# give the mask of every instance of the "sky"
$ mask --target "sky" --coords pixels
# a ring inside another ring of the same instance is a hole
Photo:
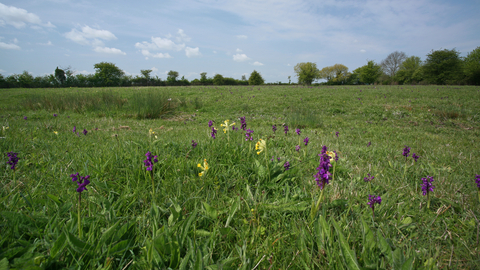
[[[297,82],[294,70],[295,65],[302,62],[315,62],[319,69],[336,64],[343,64],[352,71],[372,60],[379,63],[394,51],[403,51],[409,56],[419,56],[423,61],[432,50],[455,49],[465,56],[480,45],[480,0],[347,0],[343,1],[325,0],[243,0],[229,1],[207,0],[160,0],[154,1],[94,0],[20,0],[10,1],[0,0],[0,73],[4,75],[19,74],[26,70],[34,76],[41,76],[54,73],[56,67],[65,68],[69,67],[77,73],[95,73],[94,64],[102,62],[113,62],[128,75],[140,75],[140,70],[152,69],[151,75],[166,79],[168,71],[173,70],[189,80],[200,78],[200,73],[207,72],[207,77],[212,77],[216,74],[239,79],[244,75],[248,78],[253,69],[260,72],[266,82],[288,82],[288,77]]]

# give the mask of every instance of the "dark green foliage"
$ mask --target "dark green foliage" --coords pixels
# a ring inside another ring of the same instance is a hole
[[[382,75],[382,71],[381,66],[377,64],[372,60],[369,60],[367,64],[355,70],[354,73],[356,73],[361,83],[368,84],[372,84],[376,82],[378,78]]]
[[[59,84],[64,84],[66,80],[66,78],[65,71],[61,69],[59,69],[58,66],[55,70],[55,78],[61,83]]]
[[[463,75],[463,70],[462,61],[460,57],[460,53],[454,49],[450,50],[446,49],[440,50],[432,51],[428,54],[422,69],[424,77],[429,83],[441,85],[446,84],[454,84],[458,82],[462,79]]]
[[[479,46],[467,55],[464,60],[464,72],[466,76],[466,80],[468,84],[480,85],[480,46]]]
[[[316,63],[308,62],[304,62],[306,63],[298,63],[294,68],[295,73],[298,78],[298,83],[301,84],[311,85],[311,83],[315,80],[319,79],[321,77],[318,69],[316,65]]]
[[[224,83],[224,77],[220,74],[216,74],[213,79],[213,84],[216,85],[223,85]]]
[[[259,85],[264,84],[264,80],[260,73],[255,70],[250,74],[250,76],[248,80],[248,84],[251,85]]]
[[[124,74],[124,72],[114,64],[112,63],[105,62],[101,62],[94,65],[95,73],[95,78],[99,81],[95,82],[100,86],[118,86],[122,84],[120,84],[121,78]]]

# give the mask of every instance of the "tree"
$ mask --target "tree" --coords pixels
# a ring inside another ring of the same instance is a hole
[[[29,88],[33,86],[34,77],[29,73],[26,71],[25,71],[20,75],[18,77],[18,82],[20,85],[20,87],[27,88]]]
[[[428,55],[427,53],[427,58],[423,67],[423,72],[426,80],[431,83],[436,84],[452,84],[458,82],[463,74],[462,65],[462,61],[459,55],[461,53],[454,49],[450,50],[444,49],[443,50],[431,51]]]
[[[94,65],[95,71],[95,76],[100,86],[110,86],[119,85],[121,77],[124,75],[124,72],[114,64],[112,63],[105,62],[101,62]]]
[[[377,81],[378,78],[380,77],[382,73],[381,66],[377,64],[372,60],[371,60],[366,63],[368,64],[358,68],[353,73],[357,73],[360,80],[360,82],[367,84],[371,84]]]
[[[323,68],[323,69],[319,71],[318,76],[319,79],[326,79],[328,84],[345,84],[351,74],[348,71],[348,67],[342,64],[335,64],[335,65]]]
[[[264,84],[264,80],[261,75],[261,74],[255,70],[250,74],[250,76],[248,80],[249,85],[259,85]]]
[[[66,80],[65,71],[61,69],[58,68],[58,65],[57,68],[55,70],[55,76],[58,81],[63,85]]]
[[[423,76],[419,76],[421,75],[420,69],[422,65],[422,62],[419,56],[410,56],[403,61],[398,70],[395,76],[394,80],[400,83],[401,84],[407,84],[417,82],[423,80]]]
[[[305,63],[301,62],[303,63],[298,63],[294,68],[294,70],[297,75],[299,84],[304,84],[311,85],[311,84],[314,80],[319,79],[319,71],[315,63],[307,62]]]
[[[175,85],[177,81],[177,76],[178,78],[179,74],[177,71],[170,70],[167,75],[167,84],[170,85]]]
[[[402,63],[407,57],[405,53],[396,51],[387,56],[380,64],[383,70],[383,72],[392,78],[394,78]]]
[[[207,72],[203,72],[201,73],[200,74],[201,78],[200,79],[200,83],[205,85],[205,83],[206,85],[208,81],[207,78]]]
[[[213,78],[213,84],[216,85],[223,85],[224,83],[224,77],[220,74],[216,74]]]
[[[242,81],[247,81],[246,76],[244,73],[241,78]]]
[[[467,55],[464,60],[464,74],[465,72],[467,82],[471,84],[480,85],[480,47],[478,47],[475,49]]]

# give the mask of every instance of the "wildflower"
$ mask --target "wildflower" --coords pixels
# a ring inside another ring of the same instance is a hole
[[[337,130],[336,135],[337,139],[339,136],[339,132]]]
[[[84,136],[85,134],[86,136],[88,132],[85,128],[83,131]]]
[[[406,159],[409,155],[410,150],[411,148],[405,145],[405,149],[404,147],[402,155],[405,156]]]
[[[304,140],[305,146],[307,146],[309,141],[309,137],[306,137]]]
[[[18,162],[18,156],[17,158],[18,153],[10,152],[9,153],[8,151],[7,156],[9,159],[7,163],[7,164],[11,166],[10,168],[13,170],[15,170],[15,167]]]
[[[157,155],[153,156],[153,163],[152,160],[152,155],[150,151],[148,151],[145,155],[147,158],[144,162],[145,167],[147,167],[147,171],[152,171],[153,169],[153,164],[158,162]]]
[[[419,157],[419,156],[416,155],[416,153],[413,153],[412,157],[416,163],[417,161]]]
[[[434,178],[430,176],[425,177],[427,178],[423,178],[421,179],[423,183],[422,183],[421,187],[422,187],[423,194],[424,196],[428,194],[429,192],[433,192],[433,189],[436,187],[432,185],[432,183],[434,180]]]
[[[368,142],[367,146],[368,148],[371,144],[371,142]]]
[[[220,125],[225,128],[223,129],[224,133],[227,133],[228,129],[229,126],[231,126],[235,125],[235,122],[233,122],[233,123],[229,125],[229,121],[230,120],[226,120],[223,122],[225,123]]]
[[[53,134],[58,135],[58,132],[56,131],[53,132],[55,133]]]
[[[298,146],[295,146],[295,150],[298,152],[300,149],[300,145],[296,145]]]
[[[217,139],[216,138],[217,129],[216,128],[212,126],[211,138],[212,137],[213,139]]]
[[[53,116],[56,117],[57,117],[57,114],[54,113]]]
[[[261,139],[256,143],[255,150],[261,150],[257,152],[257,156],[258,155],[266,149],[266,141],[262,139]]]
[[[368,172],[367,176],[368,174],[368,177],[364,177],[364,181],[367,182],[368,182],[372,181],[375,177],[370,175]]]
[[[74,126],[73,131],[73,133],[76,133],[76,126]]]
[[[284,168],[285,170],[289,170],[290,168],[290,164],[287,160],[284,164]]]
[[[274,133],[275,133],[277,129],[276,125],[272,125],[272,129]]]
[[[213,122],[211,119],[208,123],[209,128],[213,126]]]
[[[86,188],[87,185],[91,183],[90,182],[88,179],[91,177],[89,175],[82,177],[81,175],[79,178],[79,174],[78,172],[75,174],[71,174],[70,177],[72,177],[72,181],[75,182],[77,182],[78,185],[77,192],[80,193],[87,189]]]
[[[375,203],[376,204],[381,204],[381,197],[379,196],[369,195],[369,202],[367,203],[372,209],[373,212],[374,210]]]
[[[240,117],[241,123],[241,129],[244,130],[245,130],[247,126],[246,122],[246,118],[244,117]]]
[[[208,164],[206,159],[204,159],[203,167],[200,163],[196,166],[202,169],[202,170],[203,171],[198,174],[200,177],[204,175],[207,171],[209,168]]]
[[[338,157],[335,151],[326,151],[325,154],[329,157],[330,161],[331,163],[333,159],[334,163],[335,162],[338,160]]]
[[[300,135],[301,131],[301,130],[297,128],[295,131],[297,134],[298,135]]]
[[[477,186],[480,190],[480,175],[476,175],[476,177],[475,181],[477,185]]]
[[[330,159],[333,158],[327,154],[330,153],[334,153],[332,152],[328,152],[326,146],[322,146],[322,153],[320,154],[321,158],[320,159],[320,164],[318,168],[317,166],[317,173],[315,176],[315,180],[317,181],[317,185],[322,189],[322,191],[327,183],[328,185],[331,174],[328,169],[332,166],[330,163]]]
[[[25,117],[22,119],[27,120],[27,116],[23,116]]]
[[[285,125],[284,128],[284,132],[286,136],[287,134],[287,133],[289,130],[288,125]]]
[[[253,140],[253,136],[251,135],[255,132],[253,130],[249,129],[248,128],[245,135],[246,137],[246,141],[251,140]]]
[[[191,143],[193,149],[194,148],[197,146],[197,141],[196,143],[193,139],[192,141],[192,145]]]

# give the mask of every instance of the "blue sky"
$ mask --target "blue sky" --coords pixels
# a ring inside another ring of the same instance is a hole
[[[423,60],[431,50],[456,48],[464,56],[480,45],[480,1],[438,0],[371,1],[367,0],[325,1],[280,0],[246,1],[241,0],[231,1],[202,0],[154,1],[26,0],[0,1],[0,73],[6,76],[26,70],[35,76],[53,73],[56,67],[70,67],[78,73],[94,73],[93,64],[106,61],[114,63],[129,75],[139,75],[141,69],[152,69],[154,74],[165,80],[168,70],[175,70],[190,80],[200,77],[200,72],[207,72],[208,77],[218,74],[239,79],[244,74],[248,75],[254,70],[259,71],[267,82],[288,82],[288,75],[295,81],[294,65],[301,62],[316,62],[319,69],[339,63],[345,65],[352,71],[372,60],[378,63],[394,51],[402,51],[409,55],[419,56]]]

